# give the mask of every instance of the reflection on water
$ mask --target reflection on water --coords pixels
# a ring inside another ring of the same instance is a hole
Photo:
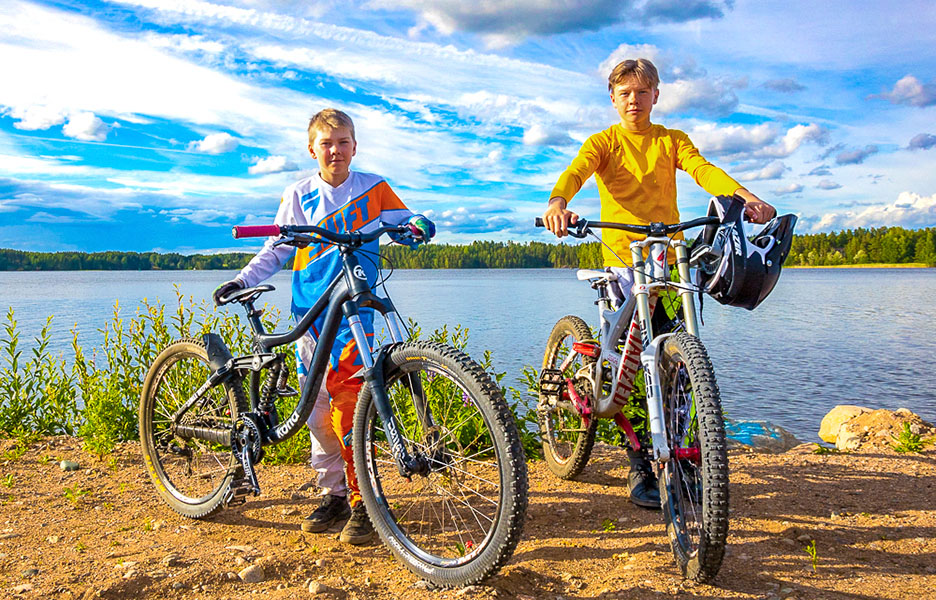
[[[754,312],[724,307],[709,299],[704,302],[702,336],[714,363],[727,415],[737,420],[763,419],[785,426],[802,439],[815,442],[820,418],[835,404],[858,404],[876,408],[909,408],[931,422],[936,420],[936,386],[927,366],[936,354],[936,269],[793,269],[785,270],[774,293]],[[577,314],[591,323],[596,320],[593,291],[569,270],[432,270],[396,272],[386,285],[403,316],[415,319],[425,331],[458,323],[470,328],[469,353],[479,356],[484,349],[492,350],[496,369],[507,372],[506,384],[512,383],[524,365],[539,366],[546,337],[555,321],[565,314]],[[211,290],[234,274],[226,271],[81,272],[0,273],[0,309],[15,308],[23,343],[38,333],[47,316],[55,314],[53,347],[67,353],[71,327],[77,324],[84,347],[99,344],[101,337],[95,330],[111,318],[114,301],[118,299],[125,315],[132,314],[143,298],[175,303],[174,284],[186,297],[210,298]],[[267,296],[285,313],[289,308],[289,274],[281,272],[271,280],[278,289]]]

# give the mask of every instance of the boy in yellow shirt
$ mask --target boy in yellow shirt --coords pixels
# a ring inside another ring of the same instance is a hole
[[[588,138],[571,164],[560,176],[552,192],[543,220],[546,228],[561,238],[567,234],[569,225],[577,222],[578,216],[567,209],[568,204],[589,177],[594,173],[599,190],[602,221],[645,224],[653,222],[676,223],[680,221],[676,198],[676,168],[684,170],[704,189],[712,195],[734,195],[745,201],[745,214],[751,222],[765,223],[775,216],[776,210],[743,187],[723,171],[704,159],[684,132],[650,123],[650,114],[659,97],[659,77],[655,67],[648,59],[624,60],[611,71],[608,83],[611,101],[621,118],[620,122]],[[618,257],[629,258],[629,244],[641,235],[609,229],[602,231],[604,264],[618,276],[617,288],[610,291],[622,303],[629,295],[633,280],[631,271]],[[630,468],[628,483],[632,502],[641,507],[659,509],[660,501],[655,477],[646,453],[629,450]]]

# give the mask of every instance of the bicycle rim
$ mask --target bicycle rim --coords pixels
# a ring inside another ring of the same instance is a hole
[[[507,407],[496,387],[473,362],[474,369],[453,369],[450,363],[471,360],[451,348],[440,353],[458,357],[454,361],[436,360],[428,350],[439,345],[423,344],[418,356],[410,357],[387,375],[386,387],[396,422],[409,452],[427,457],[431,470],[426,476],[414,475],[409,479],[400,476],[381,421],[369,392],[362,395],[364,416],[363,431],[361,449],[355,455],[363,461],[361,488],[371,518],[385,542],[415,573],[439,585],[466,585],[484,579],[506,562],[518,540],[526,505],[526,474],[523,453]]]
[[[171,427],[171,417],[209,377],[210,369],[204,347],[199,342],[186,340],[174,344],[161,353],[154,363],[144,383],[140,414],[141,437],[146,464],[161,496],[176,510],[188,516],[200,517],[217,510],[232,478],[236,463],[230,448],[197,439],[184,439],[174,434]],[[196,404],[182,417],[182,424],[193,426],[230,429],[237,412],[235,394],[227,390],[225,386],[218,386],[208,391],[204,401]]]
[[[567,388],[563,383],[560,390],[558,399],[550,400],[541,395],[537,410],[545,458],[551,471],[562,479],[570,479],[579,474],[587,463],[594,442],[597,422],[594,418],[588,424],[576,410]],[[561,370],[563,379],[571,379],[580,398],[588,398],[593,394],[592,385],[587,379],[579,376],[588,364],[595,360],[573,352],[573,343],[591,338],[590,331],[586,323],[578,317],[566,316],[558,321],[550,335],[544,356],[543,369],[560,369],[571,354],[572,358]]]

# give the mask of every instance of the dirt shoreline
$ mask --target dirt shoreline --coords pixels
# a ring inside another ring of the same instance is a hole
[[[626,500],[626,454],[619,448],[598,446],[579,482],[562,482],[551,475],[542,461],[530,463],[530,507],[523,538],[508,566],[484,584],[468,590],[428,590],[380,544],[356,549],[337,542],[337,530],[322,534],[303,534],[299,522],[317,504],[312,491],[297,491],[311,476],[306,466],[261,466],[259,476],[265,494],[207,521],[184,520],[159,501],[141,464],[138,443],[121,444],[109,464],[81,450],[80,439],[50,438],[32,444],[22,456],[11,458],[12,440],[0,440],[0,598],[172,598],[229,599],[258,596],[275,599],[311,597],[310,580],[338,590],[329,597],[390,599],[483,598],[608,599],[707,598],[887,599],[919,600],[936,591],[936,451],[931,447],[921,454],[901,455],[888,450],[816,456],[808,444],[779,455],[731,452],[731,522],[728,554],[714,585],[696,585],[681,580],[673,562],[659,513],[637,509]],[[266,573],[263,583],[244,583],[233,575],[253,563]],[[80,470],[63,473],[59,460],[78,461]],[[814,540],[818,558],[815,571],[805,547]]]

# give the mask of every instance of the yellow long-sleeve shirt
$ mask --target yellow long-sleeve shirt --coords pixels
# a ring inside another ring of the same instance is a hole
[[[712,195],[731,195],[741,186],[723,171],[710,163],[701,155],[684,132],[654,124],[640,132],[627,131],[620,123],[588,138],[571,164],[561,175],[549,198],[562,197],[568,204],[589,177],[595,173],[601,204],[601,220],[624,223],[647,224],[654,222],[679,223],[675,177],[677,167],[686,172],[704,189]],[[608,229],[602,231],[602,239],[625,261],[630,262],[629,243],[643,236],[622,231]],[[624,266],[608,248],[602,247],[605,266]]]

